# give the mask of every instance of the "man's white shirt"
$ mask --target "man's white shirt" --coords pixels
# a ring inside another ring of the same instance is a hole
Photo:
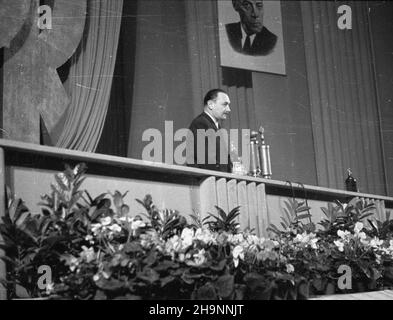
[[[246,40],[247,34],[244,30],[243,27],[242,23],[241,25],[242,39],[241,37],[242,49],[244,46],[244,44]],[[251,47],[255,38],[256,34],[255,33],[249,36],[250,38],[250,45]]]

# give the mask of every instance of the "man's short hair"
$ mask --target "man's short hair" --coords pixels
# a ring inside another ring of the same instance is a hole
[[[238,8],[238,7],[240,0],[232,0],[232,4],[235,10],[239,9]]]
[[[240,5],[242,0],[232,0],[232,4],[234,9],[237,11],[238,11]]]
[[[232,4],[234,9],[235,9],[237,12],[242,2],[242,0],[232,0]]]
[[[204,98],[204,106],[206,106],[207,105],[209,100],[213,100],[217,98],[218,93],[222,93],[227,94],[224,90],[220,89],[216,88],[218,89],[213,89],[207,92]]]

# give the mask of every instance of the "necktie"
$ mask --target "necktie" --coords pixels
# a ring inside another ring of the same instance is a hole
[[[243,47],[243,52],[248,53],[250,53],[251,49],[251,45],[250,36],[247,36]]]

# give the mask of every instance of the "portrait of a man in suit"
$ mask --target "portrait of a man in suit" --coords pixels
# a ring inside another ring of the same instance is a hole
[[[264,25],[264,2],[261,0],[232,0],[232,4],[235,11],[239,14],[240,20],[239,22],[229,23],[225,25],[225,27],[230,44],[235,51],[245,55],[256,56],[265,56],[271,54],[275,47],[277,42],[277,36],[266,28]]]

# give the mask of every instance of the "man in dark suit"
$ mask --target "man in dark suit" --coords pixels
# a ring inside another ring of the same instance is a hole
[[[192,139],[187,139],[188,144],[192,140],[194,153],[191,157],[187,159],[187,164],[194,167],[225,172],[231,172],[232,166],[228,151],[227,141],[228,136],[224,137],[227,133],[225,129],[221,129],[219,122],[226,119],[230,112],[230,100],[226,92],[220,89],[212,89],[204,96],[204,111],[192,121],[189,129],[192,134]]]
[[[263,25],[263,16],[264,12],[262,0],[232,0],[233,7],[239,14],[241,22],[235,23],[226,24],[226,31],[231,45],[234,50],[243,54],[255,56],[264,56],[270,54],[273,50],[277,41],[277,36],[271,32],[265,27]]]

